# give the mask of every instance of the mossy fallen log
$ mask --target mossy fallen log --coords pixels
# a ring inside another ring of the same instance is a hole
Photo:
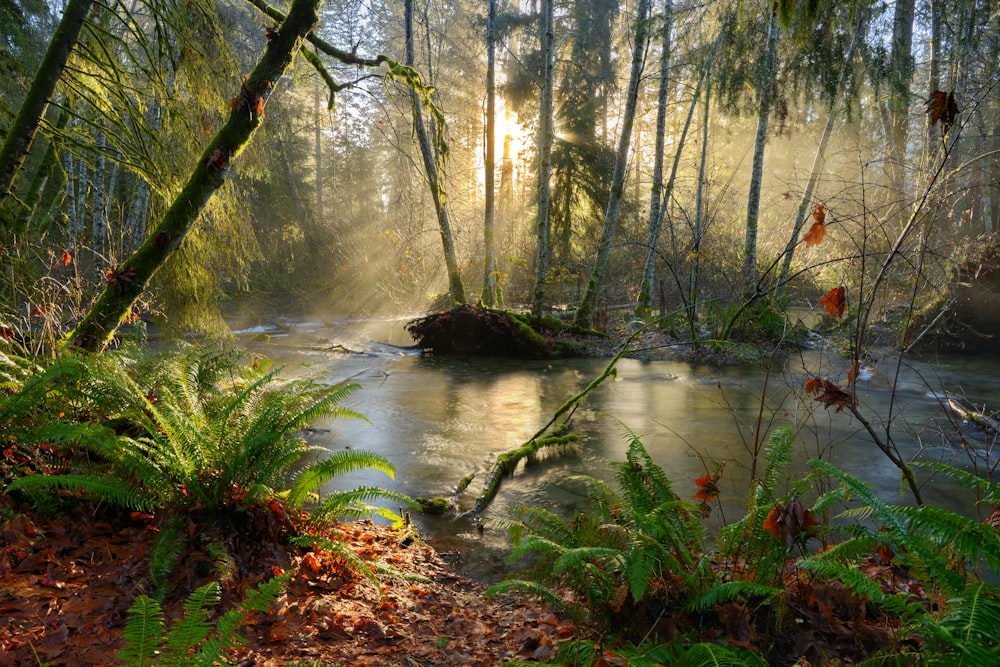
[[[578,439],[576,435],[569,433],[569,421],[578,404],[592,391],[607,379],[616,375],[616,365],[633,340],[651,324],[637,329],[622,345],[606,366],[602,373],[591,381],[586,387],[561,405],[546,424],[539,429],[531,438],[517,448],[499,455],[490,470],[490,475],[486,481],[473,509],[465,514],[465,518],[476,518],[485,510],[496,495],[503,479],[515,470],[518,463],[523,459],[533,456],[544,447],[570,444]],[[472,479],[468,475],[460,484],[456,495],[460,495]],[[550,435],[544,435],[565,415],[562,423],[552,431]]]
[[[997,420],[990,417],[983,413],[966,408],[953,398],[948,398],[947,403],[949,408],[963,419],[987,432],[1000,433],[1000,424]]]
[[[513,473],[520,462],[526,459],[530,460],[538,454],[544,448],[569,445],[578,441],[578,435],[568,433],[568,425],[564,424],[564,429],[558,430],[554,435],[534,439],[524,443],[516,449],[505,452],[499,455],[491,468],[490,475],[486,481],[473,509],[465,516],[470,517],[478,516],[486,508],[496,495],[498,491],[503,478]]]
[[[505,356],[540,358],[577,356],[586,349],[589,341],[607,339],[597,331],[575,329],[553,316],[546,316],[534,323],[531,317],[509,311],[463,305],[410,321],[405,327],[420,348],[438,354]]]

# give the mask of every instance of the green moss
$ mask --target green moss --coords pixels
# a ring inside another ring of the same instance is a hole
[[[415,500],[420,507],[422,512],[429,515],[444,515],[452,509],[452,503],[447,499],[439,496],[430,499],[424,498],[416,498]]]
[[[467,475],[460,479],[456,488],[456,496],[464,492],[475,478],[476,473],[474,472]]]

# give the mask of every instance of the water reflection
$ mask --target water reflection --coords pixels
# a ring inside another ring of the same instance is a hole
[[[870,483],[890,502],[908,502],[898,471],[878,449],[855,418],[823,408],[802,393],[802,384],[810,368],[834,375],[841,360],[809,352],[772,371],[765,388],[764,372],[750,368],[720,369],[675,362],[620,361],[617,376],[597,388],[573,415],[574,430],[582,439],[577,445],[550,453],[543,464],[525,467],[503,486],[489,514],[502,516],[511,505],[524,504],[571,512],[584,507],[584,488],[571,478],[581,473],[609,480],[614,476],[609,462],[624,460],[629,440],[626,428],[639,435],[655,462],[664,468],[682,497],[695,493],[694,479],[705,473],[707,460],[724,461],[721,498],[729,521],[741,516],[750,483],[750,461],[776,426],[790,425],[797,430],[793,479],[806,470],[809,458],[821,457]],[[415,496],[451,495],[459,479],[472,471],[484,473],[494,457],[531,437],[563,403],[603,371],[607,360],[589,359],[552,361],[424,357],[378,343],[378,329],[368,322],[363,335],[348,322],[297,329],[298,344],[284,338],[256,346],[258,352],[290,365],[289,370],[334,383],[353,376],[363,387],[346,402],[371,420],[317,424],[331,431],[313,436],[313,444],[332,450],[348,447],[370,450],[387,456],[399,468],[395,481],[378,473],[357,473],[333,482],[339,488],[376,483]],[[865,416],[883,436],[887,432],[907,460],[921,450],[930,457],[955,459],[956,426],[942,406],[941,392],[948,391],[973,403],[1000,404],[1000,388],[994,380],[999,364],[987,360],[945,359],[896,367],[882,362],[872,380],[860,386],[859,397]],[[481,535],[464,521],[420,518],[426,530],[456,541],[464,549],[476,544],[484,558],[498,562],[506,544],[505,536],[489,528]],[[925,487],[926,501],[969,512],[972,500],[942,482]],[[314,339],[333,340],[359,352],[347,354],[301,344]],[[475,483],[459,509],[470,509],[478,487]],[[977,434],[966,429],[965,437],[974,444]],[[895,395],[888,389],[892,381],[899,387]]]

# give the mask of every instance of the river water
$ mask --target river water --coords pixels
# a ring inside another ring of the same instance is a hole
[[[441,551],[454,552],[461,570],[491,580],[503,573],[507,536],[493,521],[515,505],[543,506],[567,514],[586,507],[583,485],[572,477],[581,474],[613,480],[612,462],[624,460],[631,432],[638,434],[654,461],[665,470],[681,497],[692,496],[708,461],[724,461],[721,489],[722,510],[709,519],[716,524],[740,518],[750,483],[750,465],[757,431],[764,438],[777,426],[789,425],[797,430],[792,478],[808,469],[807,460],[820,457],[872,484],[888,502],[912,502],[912,496],[901,488],[899,473],[856,420],[803,396],[803,383],[811,372],[836,377],[848,364],[827,351],[813,350],[794,354],[768,369],[740,367],[722,368],[675,361],[619,360],[616,376],[593,391],[571,418],[580,443],[549,453],[536,464],[521,467],[504,485],[479,526],[456,516],[413,518]],[[401,320],[286,321],[236,332],[250,350],[285,366],[284,376],[309,376],[330,384],[350,379],[362,387],[344,403],[369,419],[317,423],[309,442],[332,451],[350,447],[384,454],[398,467],[395,479],[369,471],[335,479],[335,489],[371,483],[419,497],[451,496],[460,478],[475,471],[481,480],[494,456],[524,442],[550,419],[555,410],[605,369],[607,359],[534,360],[428,357],[412,349]],[[974,428],[957,423],[941,397],[958,396],[966,405],[1000,405],[999,361],[957,356],[895,364],[891,358],[878,363],[871,378],[858,385],[863,414],[884,438],[887,431],[904,457],[931,458],[969,467],[974,457],[982,467],[993,442]],[[965,513],[973,512],[972,497],[944,481],[932,479],[922,489],[925,501]],[[476,481],[459,500],[456,515],[471,508],[480,487]]]

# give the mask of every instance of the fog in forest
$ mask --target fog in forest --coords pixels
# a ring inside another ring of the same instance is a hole
[[[740,333],[725,324],[740,307],[824,309],[823,297],[838,289],[846,308],[864,308],[870,321],[912,311],[917,327],[970,298],[962,290],[983,277],[977,267],[995,248],[992,234],[1000,208],[996,156],[998,31],[995,8],[973,0],[945,10],[935,3],[770,4],[571,0],[552,3],[552,29],[545,30],[548,2],[393,2],[336,0],[323,4],[314,41],[264,97],[240,84],[268,44],[277,21],[251,5],[230,0],[204,6],[179,23],[165,16],[121,13],[82,36],[50,105],[3,209],[12,253],[7,320],[64,329],[78,319],[143,241],[151,237],[199,163],[223,168],[225,177],[128,315],[183,334],[224,330],[223,318],[289,312],[312,317],[411,315],[467,301],[538,311],[582,309],[586,322],[605,328],[635,318],[693,321],[704,335]],[[3,125],[10,124],[61,12],[55,5],[26,6],[5,16]],[[260,128],[230,163],[203,152],[231,113],[245,111]],[[980,299],[961,339],[981,339],[991,300]]]

